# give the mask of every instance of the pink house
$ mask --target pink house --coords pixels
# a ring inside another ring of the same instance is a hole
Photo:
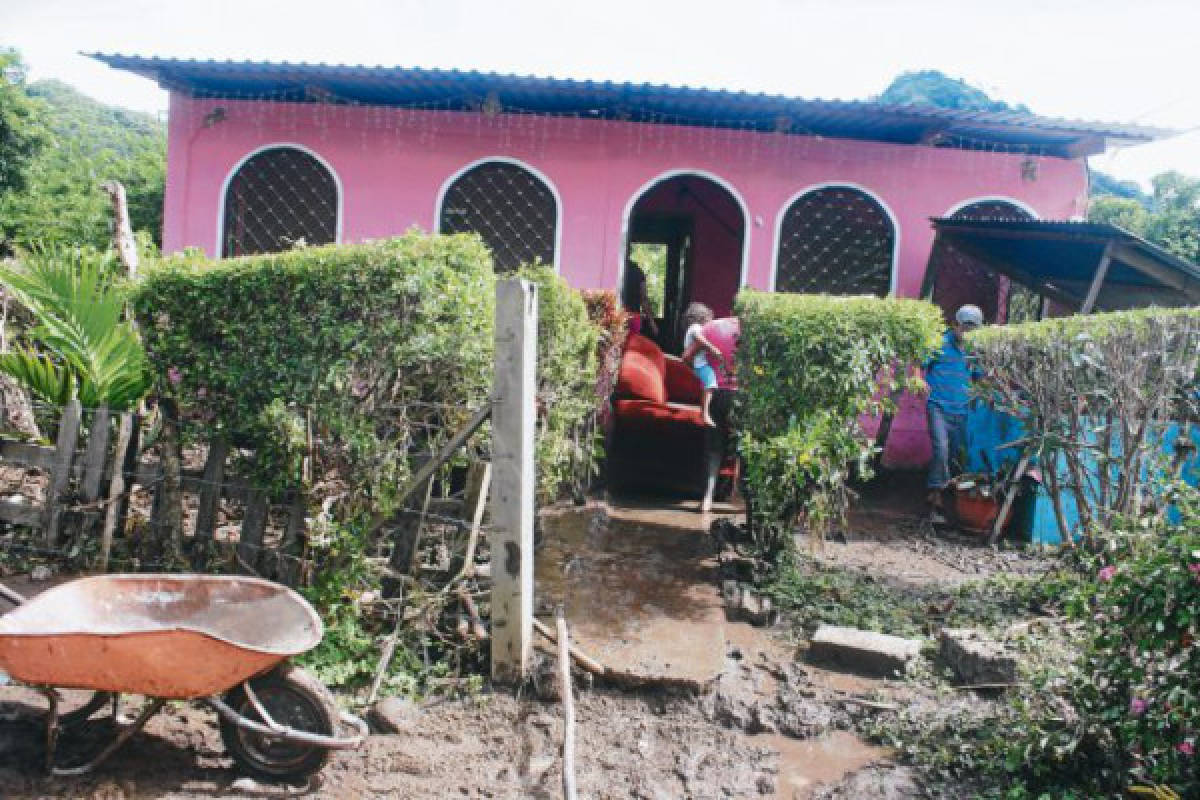
[[[929,218],[955,215],[1073,220],[1085,214],[1088,186],[1086,158],[1111,144],[1149,141],[1157,130],[1044,118],[1016,112],[972,112],[860,102],[823,101],[663,86],[599,83],[449,71],[342,66],[193,61],[96,54],[106,64],[149,77],[171,92],[163,244],[167,252],[196,247],[219,257],[284,248],[299,240],[314,243],[381,238],[411,229],[479,232],[492,248],[500,269],[540,258],[577,287],[619,288],[631,243],[660,244],[667,255],[664,308],[667,347],[685,303],[700,299],[725,315],[741,285],[769,290],[917,296],[934,239]],[[886,460],[893,465],[917,465],[927,459],[923,415],[908,410],[894,425]],[[1005,312],[995,284],[980,288],[968,277],[950,275],[938,293],[948,305],[987,291],[979,302],[1001,318]]]

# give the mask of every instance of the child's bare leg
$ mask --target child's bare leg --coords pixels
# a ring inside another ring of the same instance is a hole
[[[710,410],[711,400],[715,391],[711,389],[704,389],[702,396],[702,416],[704,424],[709,427],[716,427],[715,422],[711,419]]]

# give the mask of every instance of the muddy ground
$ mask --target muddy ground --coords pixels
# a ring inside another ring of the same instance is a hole
[[[744,623],[720,622],[725,657],[718,678],[702,691],[578,687],[576,774],[581,798],[786,798],[790,800],[924,797],[918,774],[890,762],[888,751],[866,745],[852,731],[855,721],[887,707],[946,705],[946,698],[902,680],[881,680],[829,671],[803,662],[803,650],[781,629],[752,628]],[[562,707],[554,700],[540,700],[532,689],[519,695],[496,691],[466,702],[448,701],[415,708],[399,733],[373,736],[362,750],[337,755],[313,786],[293,790],[245,784],[223,751],[214,714],[185,704],[172,705],[92,778],[50,779],[41,774],[42,746],[38,696],[12,687],[0,690],[0,797],[189,798],[239,796],[303,796],[321,798],[549,798],[561,796]],[[856,514],[850,532],[819,547],[819,559],[851,569],[862,569],[897,585],[951,586],[999,572],[1028,572],[1037,566],[1028,558],[981,549],[976,539],[939,536],[902,508],[898,512]],[[76,756],[109,733],[99,722],[81,740],[67,743],[66,754]],[[670,520],[675,529],[691,527],[699,537],[709,521],[697,515]],[[949,702],[959,707],[982,701],[963,692]],[[641,524],[660,527],[664,520],[648,514]],[[638,523],[638,512],[624,511],[625,522]],[[715,579],[709,590],[720,595]]]

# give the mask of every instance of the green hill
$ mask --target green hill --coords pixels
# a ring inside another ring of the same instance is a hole
[[[46,142],[29,167],[26,189],[0,196],[0,249],[11,249],[14,245],[26,247],[38,241],[93,244],[101,248],[110,242],[111,217],[107,197],[98,187],[104,180],[120,180],[126,187],[132,226],[158,243],[161,233],[166,141],[166,126],[154,116],[102,104],[59,81],[38,81],[25,87],[26,93],[40,104],[40,123]]]

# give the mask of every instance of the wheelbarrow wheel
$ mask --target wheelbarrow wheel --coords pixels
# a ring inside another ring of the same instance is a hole
[[[304,732],[329,736],[334,734],[338,714],[334,698],[326,687],[305,670],[289,665],[285,665],[250,681],[252,690],[264,708],[276,723]],[[221,736],[229,754],[251,776],[269,781],[306,778],[322,769],[330,759],[330,749],[309,743],[287,741],[246,730],[222,716],[220,723]],[[226,694],[225,701],[234,711],[255,722],[263,720],[241,686]]]

